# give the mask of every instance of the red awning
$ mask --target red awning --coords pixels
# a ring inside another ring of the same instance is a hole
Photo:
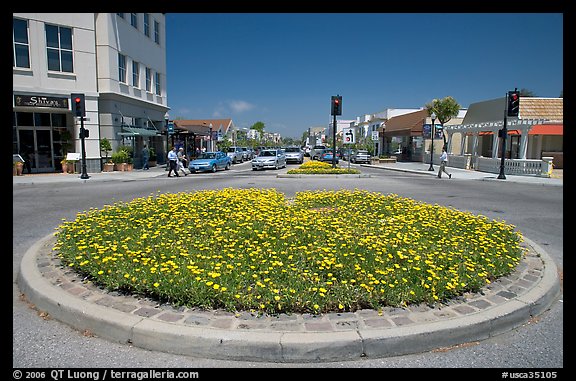
[[[508,135],[520,135],[520,132],[517,130],[507,130]],[[491,131],[480,131],[478,135],[480,136],[487,135],[491,135],[494,133]]]
[[[563,135],[563,124],[543,124],[541,125],[534,125],[530,131],[529,130],[529,135]]]

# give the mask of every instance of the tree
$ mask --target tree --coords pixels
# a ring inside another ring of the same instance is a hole
[[[263,136],[265,127],[265,125],[263,122],[259,121],[255,123],[249,128],[252,129],[257,130],[260,134],[260,136]]]
[[[520,88],[519,95],[522,97],[536,97],[536,95],[530,90],[523,88],[521,90]]]
[[[109,139],[105,138],[102,138],[100,141],[100,150],[104,152],[105,152],[105,157],[107,163],[108,161],[108,153],[113,150],[110,142]]]
[[[451,118],[457,116],[461,108],[461,107],[452,96],[448,96],[442,99],[433,99],[432,102],[426,104],[425,106],[430,116],[434,112],[436,116],[436,120],[442,125],[453,119]],[[443,128],[442,133],[444,144],[445,149],[447,145],[447,139]]]

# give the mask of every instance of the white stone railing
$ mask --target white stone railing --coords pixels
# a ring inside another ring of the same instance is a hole
[[[552,157],[543,157],[542,160],[536,159],[504,159],[504,174],[514,175],[550,177],[552,170]],[[495,173],[500,173],[501,159],[499,158],[476,157],[476,170],[484,172]]]
[[[532,176],[551,177],[553,157],[543,157],[542,160],[534,159],[505,159],[504,166],[504,174]],[[483,172],[496,173],[500,174],[501,158],[474,157],[468,153],[464,155],[449,155],[448,162],[448,167],[467,169],[474,169]],[[434,154],[433,159],[433,164],[439,165],[439,154]],[[423,163],[430,163],[430,155],[424,155],[425,159]]]

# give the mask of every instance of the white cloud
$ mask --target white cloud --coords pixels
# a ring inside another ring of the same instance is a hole
[[[253,109],[255,106],[251,104],[248,102],[240,100],[241,101],[230,101],[229,104],[230,108],[235,112],[239,113]]]

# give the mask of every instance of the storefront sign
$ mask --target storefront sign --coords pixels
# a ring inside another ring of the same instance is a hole
[[[426,139],[430,139],[431,137],[431,124],[424,124],[423,127],[423,138]],[[443,134],[442,129],[443,131],[443,126],[440,124],[436,124],[435,122],[435,139],[439,139],[442,138]]]
[[[40,107],[58,108],[62,108],[69,109],[69,102],[68,98],[41,96],[18,95],[14,95],[14,100],[15,106]]]

